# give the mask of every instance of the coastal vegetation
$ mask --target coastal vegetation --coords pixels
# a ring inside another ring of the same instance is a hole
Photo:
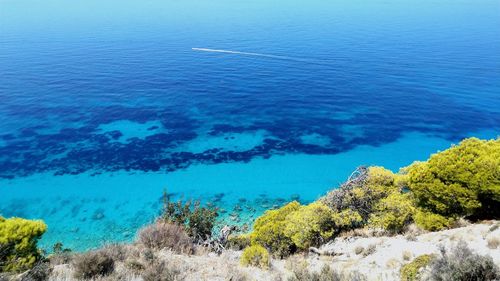
[[[204,205],[197,201],[171,201],[164,192],[162,213],[156,221],[140,230],[133,245],[109,247],[71,256],[74,277],[78,279],[91,279],[110,275],[116,271],[116,261],[126,265],[127,270],[147,280],[161,280],[154,277],[155,272],[162,272],[164,280],[179,280],[180,272],[157,256],[165,249],[176,255],[191,255],[205,251],[222,254],[232,248],[240,253],[240,265],[253,266],[266,270],[271,268],[272,259],[286,259],[292,255],[312,253],[324,255],[324,251],[318,249],[337,238],[354,236],[361,232],[390,236],[408,233],[417,228],[419,233],[438,231],[459,226],[461,221],[497,220],[500,212],[500,140],[482,140],[470,138],[444,151],[434,154],[426,161],[414,163],[396,173],[382,167],[360,167],[338,188],[332,190],[316,201],[304,205],[295,200],[277,208],[269,210],[256,219],[251,232],[230,234],[235,228],[227,227],[216,233],[215,228],[218,209],[209,203]],[[404,255],[405,264],[399,266],[400,280],[493,280],[500,277],[499,268],[490,257],[482,256],[460,243],[454,249],[443,249],[440,255]],[[55,263],[59,256],[68,254],[59,244],[54,254],[44,257],[41,250],[37,248],[37,242],[47,228],[43,222],[26,220],[18,218],[0,218],[0,268],[2,272],[22,272],[40,264]],[[327,266],[318,271],[310,272],[307,266],[294,264],[289,280],[362,280],[362,277],[346,277]],[[374,243],[363,247],[357,246],[355,255],[367,257],[378,251]],[[495,248],[495,237],[490,237],[487,246]]]
[[[37,248],[37,242],[47,230],[47,226],[43,221],[37,220],[28,220],[20,218],[12,218],[6,219],[0,216],[0,272],[18,272],[26,270],[30,268],[42,258],[42,251]]]

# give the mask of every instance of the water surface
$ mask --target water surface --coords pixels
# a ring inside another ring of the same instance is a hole
[[[414,160],[421,160],[467,136],[497,137],[500,126],[500,2],[496,0],[464,1],[399,0],[353,1],[230,1],[222,0],[200,1],[130,1],[0,0],[0,193],[0,215],[45,219],[50,228],[42,243],[47,247],[58,240],[75,249],[85,249],[110,240],[130,240],[137,228],[151,220],[160,208],[159,198],[164,188],[175,195],[216,201],[225,209],[224,220],[233,223],[257,216],[263,209],[273,207],[293,198],[310,201],[337,185],[358,165],[383,165],[396,171]]]

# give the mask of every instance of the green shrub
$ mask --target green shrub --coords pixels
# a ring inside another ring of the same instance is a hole
[[[218,214],[218,209],[210,203],[203,206],[201,205],[200,201],[191,201],[189,200],[185,202],[181,200],[174,202],[170,201],[166,192],[164,192],[163,199],[163,205],[162,217],[165,222],[180,225],[185,227],[187,234],[196,241],[203,241],[208,239],[211,237],[213,228]]]
[[[64,247],[63,243],[60,242],[56,242],[53,246],[52,250],[54,254],[58,254],[71,252],[71,249],[67,248],[64,248]]]
[[[491,218],[499,217],[500,211],[497,207],[500,201],[500,139],[486,141],[475,138],[471,138],[463,141],[458,145],[433,155],[425,162],[417,162],[404,169],[408,186],[416,197],[418,206],[427,210],[445,217],[468,216],[487,217]]]
[[[433,213],[422,209],[417,209],[414,215],[414,220],[416,225],[423,229],[431,231],[438,231],[447,228],[455,221],[451,218],[447,218],[438,214]]]
[[[333,217],[335,224],[339,231],[343,231],[350,230],[361,227],[365,224],[365,221],[362,217],[357,211],[347,209],[340,212],[333,213]]]
[[[414,203],[409,193],[403,194],[397,192],[393,192],[387,197],[380,200],[375,206],[370,218],[370,226],[379,227],[392,232],[401,232],[407,224],[408,225],[412,220],[412,216],[415,211]]]
[[[339,188],[331,191],[319,200],[336,212],[336,218],[337,226],[341,232],[364,226],[368,221],[376,206],[379,201],[394,192],[399,192],[400,189],[397,184],[399,176],[382,167],[375,166],[367,168],[358,168],[356,176],[351,178]]]
[[[288,256],[296,250],[296,247],[291,238],[285,234],[284,230],[287,224],[287,216],[291,213],[298,210],[301,206],[298,202],[294,201],[278,209],[274,210],[269,210],[256,220],[253,231],[250,235],[252,245],[261,245],[268,249],[277,256],[282,257]]]
[[[264,246],[268,249],[275,255],[279,257],[284,257],[293,253],[297,250],[305,250],[312,246],[319,246],[320,244],[333,236],[336,230],[333,211],[321,202],[315,202],[305,206],[301,206],[298,202],[294,201],[278,209],[266,211],[263,215],[256,220],[253,231],[250,235],[251,244]]]
[[[482,256],[474,253],[468,248],[466,244],[462,241],[448,253],[443,247],[441,250],[441,256],[432,261],[430,265],[431,268],[430,279],[434,281],[461,280],[500,280],[500,270],[493,260],[490,256]]]
[[[14,218],[6,219],[0,216],[0,272],[17,272],[29,269],[41,258],[41,253],[37,246],[38,241],[48,228],[42,220],[28,220],[20,218]]]
[[[254,245],[246,248],[243,252],[240,261],[243,266],[254,266],[266,269],[269,267],[270,260],[268,251],[263,247],[259,245]]]
[[[434,256],[430,255],[422,255],[417,257],[413,260],[413,261],[403,266],[400,271],[401,277],[401,281],[416,281],[420,280],[420,270],[425,267],[430,263]]]
[[[383,167],[379,166],[372,166],[368,168],[368,175],[367,182],[369,186],[388,187],[393,187],[397,181],[398,176],[391,171]],[[387,191],[387,188],[382,188],[381,192]]]
[[[251,245],[250,235],[246,234],[242,234],[238,235],[231,235],[229,236],[227,241],[226,246],[227,247],[234,250],[242,250],[247,247]]]
[[[74,273],[74,277],[78,279],[93,279],[97,277],[106,276],[110,274],[114,271],[114,267],[115,263],[113,259],[106,251],[100,250],[95,251],[87,252],[74,257],[73,262]]]
[[[286,218],[284,233],[287,237],[290,237],[292,241],[298,249],[305,250],[312,246],[318,246],[323,242],[333,236],[335,229],[335,224],[333,218],[333,211],[321,202],[315,202],[306,206],[302,206],[298,209],[290,213]]]

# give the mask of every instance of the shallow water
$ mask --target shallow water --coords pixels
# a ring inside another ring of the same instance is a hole
[[[253,218],[263,210],[295,197],[309,202],[339,184],[358,165],[381,165],[396,170],[469,136],[495,138],[500,130],[500,5],[497,1],[343,1],[170,1],[62,1],[3,0],[0,20],[0,214],[45,219],[50,228],[42,242],[46,248],[58,240],[75,249],[85,249],[106,242],[132,239],[136,229],[153,218],[160,207],[159,199],[164,188],[178,196],[215,200],[226,210],[222,219],[234,223],[235,211],[241,220]],[[244,210],[233,210],[236,203]]]

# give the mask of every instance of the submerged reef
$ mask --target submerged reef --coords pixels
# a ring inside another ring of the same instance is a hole
[[[283,119],[278,116],[265,116],[257,119],[260,113],[250,108],[236,116],[245,122],[225,123],[217,120],[225,120],[225,111],[211,113],[208,109],[207,115],[214,114],[213,119],[194,116],[175,110],[152,107],[102,106],[88,112],[83,108],[70,107],[64,108],[52,108],[32,105],[28,112],[41,124],[21,127],[0,134],[0,178],[12,178],[50,171],[57,175],[74,174],[90,171],[97,174],[102,172],[123,170],[132,171],[173,171],[185,168],[195,163],[212,164],[227,162],[247,162],[256,157],[267,158],[275,154],[296,153],[319,154],[334,154],[350,150],[359,145],[377,146],[395,141],[407,132],[419,132],[451,140],[457,140],[476,130],[497,128],[500,123],[498,115],[455,104],[448,104],[448,111],[436,112],[424,98],[413,103],[414,110],[410,112],[392,106],[390,114],[368,110],[370,104],[360,105],[364,110],[350,112],[346,110],[310,115],[308,110],[291,107],[286,110],[292,114]],[[27,110],[12,106],[4,109],[6,115],[15,120],[23,117]],[[56,119],[59,123],[43,122]],[[396,105],[399,101],[386,101]]]

